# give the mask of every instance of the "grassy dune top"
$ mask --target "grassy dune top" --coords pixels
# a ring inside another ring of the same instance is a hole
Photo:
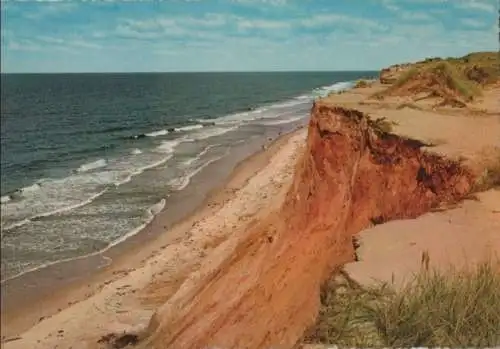
[[[482,94],[482,90],[489,85],[496,84],[500,81],[500,63],[499,54],[495,52],[477,52],[458,58],[431,58],[411,64],[395,65],[381,71],[380,77],[381,83],[391,84],[388,88],[378,93],[374,97],[381,99],[388,96],[411,96],[418,100],[430,98],[441,98],[441,105],[464,106]]]
[[[496,82],[499,78],[500,64],[499,52],[475,52],[459,58],[448,58],[444,59],[438,58],[431,58],[415,63],[415,68],[431,68],[440,63],[446,63],[465,79],[472,81],[479,84],[487,84]]]

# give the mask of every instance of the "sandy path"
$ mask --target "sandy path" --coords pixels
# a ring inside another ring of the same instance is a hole
[[[261,215],[279,207],[291,183],[296,160],[305,144],[306,130],[299,130],[286,139],[279,147],[266,165],[255,173],[255,168],[245,169],[251,172],[251,176],[239,173],[243,182],[240,188],[226,188],[232,195],[223,197],[220,203],[207,208],[196,216],[196,220],[186,229],[185,223],[176,231],[170,232],[173,236],[182,234],[183,238],[169,244],[160,244],[151,257],[146,259],[140,267],[115,272],[115,279],[108,281],[101,290],[84,300],[71,305],[51,317],[45,319],[15,338],[5,342],[3,348],[100,348],[105,346],[98,342],[101,337],[111,333],[133,332],[142,330],[147,325],[152,314],[157,305],[165,302],[190,274],[198,269],[205,259],[224,258],[220,255],[231,251],[215,248],[229,239],[237,240],[239,231],[243,230],[251,222],[259,219]],[[237,182],[239,178],[233,178],[233,183]]]

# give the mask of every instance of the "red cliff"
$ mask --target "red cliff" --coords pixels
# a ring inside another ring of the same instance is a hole
[[[368,118],[358,111],[332,107],[318,102],[313,106],[308,133],[307,148],[297,167],[294,182],[281,209],[270,214],[268,218],[251,226],[238,242],[234,250],[207,273],[193,278],[183,285],[177,294],[157,311],[150,324],[145,342],[147,348],[195,349],[204,348],[291,348],[315,319],[319,303],[319,290],[322,283],[336,267],[354,259],[352,238],[355,233],[372,224],[399,218],[417,217],[439,203],[460,200],[470,189],[474,177],[457,163],[421,151],[419,142],[379,132],[372,128]]]

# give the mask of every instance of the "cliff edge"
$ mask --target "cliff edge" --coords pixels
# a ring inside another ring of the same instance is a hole
[[[292,347],[314,321],[318,311],[320,285],[336,268],[354,259],[353,235],[365,227],[399,218],[416,217],[443,202],[455,202],[468,193],[474,183],[473,175],[458,163],[421,150],[423,143],[383,132],[362,112],[316,102],[312,108],[305,153],[298,163],[293,183],[281,208],[263,220],[255,223],[232,246],[225,244],[219,246],[228,250],[224,258],[212,259],[188,279],[170,299],[157,310],[151,321],[143,345],[155,348],[202,348],[206,347],[239,348]]]

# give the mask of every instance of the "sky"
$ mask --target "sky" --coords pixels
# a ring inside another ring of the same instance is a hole
[[[498,51],[498,0],[174,0],[152,1],[60,1],[56,0],[20,1],[1,1],[2,18],[1,35],[1,72],[159,72],[182,71],[291,71],[376,70],[391,64],[438,56],[461,56],[473,51]]]

